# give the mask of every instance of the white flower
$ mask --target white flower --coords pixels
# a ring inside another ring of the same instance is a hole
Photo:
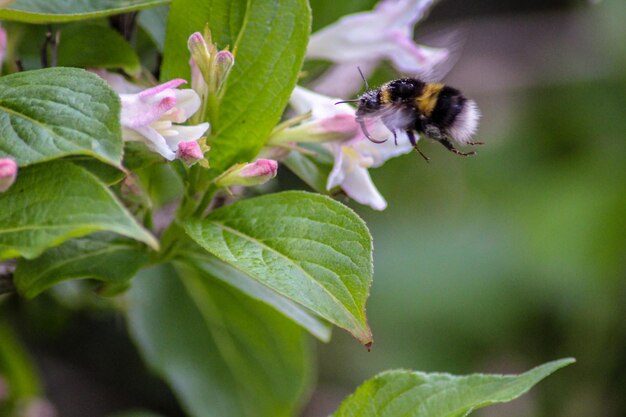
[[[435,0],[381,0],[372,11],[358,13],[346,16],[312,35],[308,44],[307,58],[330,60],[338,65],[331,69],[328,74],[319,80],[315,90],[342,95],[350,93],[358,89],[360,80],[355,76],[357,65],[368,75],[382,60],[390,60],[400,72],[416,75],[427,75],[439,64],[448,58],[448,50],[417,45],[413,40],[414,25],[422,19]]]
[[[190,89],[180,90],[176,88],[187,81],[180,79],[176,79],[135,94],[120,94],[122,104],[121,121],[123,129],[123,139],[127,141],[143,141],[152,149],[170,161],[175,159],[178,149],[178,145],[182,142],[194,141],[200,138],[209,128],[209,123],[203,123],[193,126],[185,126],[174,124],[184,122],[199,109],[201,101],[197,93]]]
[[[268,141],[268,145],[279,145],[288,142],[324,142],[350,139],[356,135],[359,129],[354,116],[355,112],[352,107],[344,103],[336,105],[327,97],[298,86],[297,85],[290,96],[290,104],[298,114],[312,113],[310,118],[295,126],[289,121],[278,127]],[[291,120],[301,121],[299,116]]]
[[[392,134],[379,120],[367,120],[368,128],[375,138],[388,138],[387,142],[381,144],[370,142],[359,128],[355,129],[351,138],[327,143],[325,144],[334,155],[334,165],[327,183],[328,190],[338,186],[342,188],[347,195],[356,201],[377,210],[382,210],[386,208],[387,203],[374,185],[368,172],[368,168],[381,166],[390,158],[411,152],[412,146],[403,132],[397,132],[398,136],[396,145]],[[311,112],[312,116],[309,123],[322,122],[339,116],[343,118],[350,116],[344,123],[356,126],[355,109],[346,103],[335,104],[339,99],[328,97],[312,92],[301,87],[296,87],[290,99],[291,106],[299,113]]]

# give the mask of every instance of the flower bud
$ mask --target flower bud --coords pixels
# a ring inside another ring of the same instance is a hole
[[[10,158],[2,158],[0,161],[0,192],[4,192],[8,190],[13,184],[17,176],[18,166],[14,160]]]
[[[215,58],[216,77],[218,89],[222,86],[234,64],[235,60],[234,56],[229,50],[223,50],[218,52]]]
[[[212,40],[210,31],[206,28],[204,34],[196,32],[191,35],[188,40],[188,47],[191,54],[191,60],[192,74],[197,79],[194,81],[192,76],[192,87],[199,86],[201,91],[196,91],[202,95],[206,94],[210,95],[213,94],[217,95],[225,81],[234,63],[234,54],[226,49],[220,51],[217,46]],[[197,73],[201,74],[204,84],[198,81]]]
[[[193,61],[207,83],[209,78],[211,62],[211,52],[202,34],[198,32],[194,32],[188,39],[188,47]]]
[[[176,157],[184,162],[187,166],[191,166],[205,157],[200,146],[197,141],[193,140],[194,141],[189,141],[179,142]]]
[[[218,187],[226,187],[239,185],[244,186],[250,186],[263,184],[276,176],[278,165],[276,161],[267,159],[259,159],[252,163],[244,164],[246,163],[238,164],[233,166],[214,181]]]

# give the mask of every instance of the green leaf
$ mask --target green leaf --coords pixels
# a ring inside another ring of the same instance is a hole
[[[236,50],[236,61],[227,81],[217,117],[213,120],[210,140],[212,175],[217,175],[235,163],[251,161],[259,152],[271,131],[278,121],[293,89],[304,58],[310,29],[310,11],[306,0],[209,0],[201,2],[194,0],[178,0],[172,4],[168,21],[165,50],[161,76],[163,80],[179,77],[189,79],[190,71],[188,65],[189,54],[185,47],[189,35],[195,31],[201,31],[207,22],[215,40],[221,48],[229,45]]]
[[[89,68],[93,67],[102,68],[120,68],[130,75],[137,74],[141,69],[139,58],[131,46],[120,33],[107,26],[91,24],[81,24],[67,27],[62,30],[62,40],[59,44],[58,53],[58,65],[63,66]]]
[[[0,354],[0,375],[8,385],[8,400],[13,401],[25,398],[34,397],[41,394],[41,384],[32,360],[18,339],[11,327],[7,324],[5,320],[0,320]],[[2,406],[5,401],[0,401],[0,412],[4,411]]]
[[[157,47],[158,51],[162,53],[165,47],[165,33],[167,22],[167,17],[169,13],[169,5],[164,5],[143,10],[139,13],[138,20],[139,25],[146,31]]]
[[[92,158],[79,156],[69,159],[72,163],[85,169],[92,173],[108,186],[116,184],[123,180],[127,174],[117,167],[109,165]]]
[[[54,161],[29,167],[19,171],[16,183],[6,192],[0,194],[0,259],[22,256],[28,259],[35,258],[48,248],[58,245],[71,238],[78,237],[97,231],[111,231],[143,242],[157,249],[159,244],[152,235],[137,223],[109,190],[93,175],[68,161]]]
[[[332,170],[333,158],[326,150],[319,146],[315,147],[306,146],[305,149],[310,149],[317,154],[313,155],[307,155],[297,151],[292,151],[282,162],[297,176],[315,191],[324,194],[328,194],[327,186],[328,178]]]
[[[39,24],[83,20],[129,12],[168,3],[170,0],[21,0],[13,2],[10,6],[0,9],[0,20],[16,21]]]
[[[17,73],[0,78],[0,157],[10,156],[23,166],[71,155],[87,155],[117,166],[121,164],[122,150],[121,130],[119,121],[120,107],[120,99],[101,78],[82,69],[64,68],[51,68]]]
[[[262,416],[285,417],[294,415],[310,380],[309,344],[305,333],[297,326],[263,303],[249,298],[233,288],[183,265],[178,265],[178,272],[170,266],[162,266],[141,272],[132,282],[132,288],[129,293],[129,325],[131,334],[148,364],[169,383],[189,415],[200,417],[245,417]]]
[[[103,232],[92,234],[84,237],[70,240],[55,248],[48,250],[41,256],[33,260],[19,259],[14,276],[14,282],[18,291],[25,297],[32,298],[55,284],[66,280],[86,278],[91,278],[113,284],[123,284],[134,276],[137,272],[149,259],[148,253],[136,242],[123,238],[111,233]]]
[[[187,233],[202,247],[225,262],[282,295],[300,304],[334,324],[349,331],[362,343],[367,345],[372,342],[372,336],[365,315],[365,305],[372,278],[372,244],[371,237],[363,221],[349,208],[327,197],[303,192],[283,192],[242,201],[215,211],[203,220],[189,220],[185,226]]]
[[[252,298],[256,300],[262,301],[271,306],[304,328],[317,338],[324,342],[329,342],[331,335],[331,329],[328,324],[294,302],[272,290],[232,266],[205,252],[200,248],[205,253],[188,255],[185,259],[186,262],[193,265],[197,269],[206,273],[238,289]]]
[[[574,359],[568,358],[547,363],[520,375],[493,375],[477,374],[465,376],[455,376],[451,374],[414,372],[403,370],[387,371],[367,381],[358,388],[355,393],[348,397],[331,417],[395,417],[400,416],[429,417],[464,417],[474,410],[491,404],[511,401],[525,393],[533,386],[546,377],[557,370],[574,362]]]

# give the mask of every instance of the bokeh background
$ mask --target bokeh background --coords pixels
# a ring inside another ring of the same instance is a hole
[[[460,58],[444,82],[459,88],[479,103],[483,116],[477,139],[486,142],[475,158],[459,158],[432,141],[420,147],[432,159],[429,165],[416,155],[395,159],[371,174],[390,206],[383,213],[352,205],[365,218],[375,239],[375,277],[367,312],[376,340],[371,353],[357,347],[351,337],[336,331],[332,343],[319,347],[319,388],[307,416],[322,416],[364,379],[391,367],[456,373],[485,372],[519,372],[554,358],[573,356],[579,362],[545,380],[529,394],[512,403],[479,411],[484,415],[531,416],[626,416],[626,179],[626,1],[593,2],[558,0],[548,1],[450,0],[440,2],[417,28],[417,39],[460,29],[467,36]],[[370,8],[372,1],[314,1],[314,25],[322,26],[333,20],[337,8]],[[395,77],[387,67],[373,76],[379,83]]]
[[[303,417],[325,417],[362,381],[385,369],[400,368],[457,373],[486,372],[520,372],[547,361],[572,355],[578,362],[545,380],[525,396],[509,404],[479,410],[483,416],[536,417],[616,417],[626,415],[626,135],[626,3],[622,0],[589,1],[575,0],[442,0],[416,31],[417,39],[437,40],[439,34],[460,30],[464,40],[458,62],[445,80],[478,102],[483,114],[477,139],[486,143],[472,159],[455,156],[436,143],[423,142],[421,149],[432,158],[429,165],[415,154],[396,159],[371,172],[375,182],[388,201],[388,209],[380,213],[348,202],[367,221],[375,240],[375,277],[367,310],[376,341],[370,353],[344,332],[336,331],[330,344],[317,344],[318,383]],[[97,296],[86,298],[82,292],[73,299],[66,289],[63,308],[49,293],[27,303],[14,298],[4,302],[4,314],[18,332],[44,377],[46,392],[63,417],[98,417],[132,406],[149,407],[171,417],[183,416],[167,387],[147,372],[126,333],[122,315],[113,315]],[[348,13],[372,8],[375,0],[312,0],[315,31]],[[307,188],[284,168],[274,185],[284,189]],[[373,86],[398,76],[389,66],[383,65],[369,81]],[[6,348],[9,336],[0,334]]]

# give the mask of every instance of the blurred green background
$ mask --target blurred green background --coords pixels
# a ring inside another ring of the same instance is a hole
[[[481,106],[483,117],[477,138],[487,143],[475,158],[458,158],[434,142],[421,144],[422,150],[432,158],[429,165],[416,155],[397,158],[371,174],[389,204],[383,213],[352,205],[365,218],[375,239],[375,278],[367,311],[376,340],[371,353],[358,348],[348,336],[336,331],[332,343],[319,348],[320,385],[308,416],[322,416],[364,379],[390,367],[459,373],[480,372],[518,372],[552,359],[574,355],[579,363],[545,381],[530,394],[508,405],[486,409],[482,415],[535,416],[626,416],[626,201],[626,1],[585,2],[561,1],[546,2],[452,1],[441,2],[417,30],[418,36],[459,27],[468,35],[461,58],[445,81],[463,90]],[[379,70],[378,81],[394,75]],[[314,20],[321,14],[314,8]]]
[[[430,16],[417,27],[417,38],[460,28],[467,37],[459,61],[445,80],[478,102],[484,116],[476,139],[486,142],[475,158],[459,158],[435,143],[424,142],[420,148],[431,157],[430,165],[414,154],[390,161],[371,175],[390,206],[381,213],[348,202],[367,221],[375,240],[375,277],[367,312],[376,339],[371,353],[342,331],[335,331],[331,344],[318,344],[318,385],[303,416],[326,417],[360,382],[387,368],[401,368],[458,373],[485,372],[520,372],[546,361],[572,355],[579,362],[547,379],[527,395],[509,404],[479,411],[483,416],[536,417],[616,417],[626,415],[626,122],[626,2],[619,0],[592,2],[580,1],[446,0],[435,6]],[[147,374],[126,333],[122,315],[114,316],[96,295],[86,300],[80,292],[73,300],[67,286],[62,309],[49,293],[27,303],[14,297],[4,302],[5,312],[44,376],[44,388],[28,382],[28,369],[23,378],[26,391],[44,389],[63,417],[97,417],[131,406],[145,406],[172,417],[183,415],[165,385]],[[375,0],[312,0],[315,30],[347,13],[371,8]],[[283,168],[275,185],[284,188],[306,188]],[[384,65],[369,83],[375,85],[398,75]]]

